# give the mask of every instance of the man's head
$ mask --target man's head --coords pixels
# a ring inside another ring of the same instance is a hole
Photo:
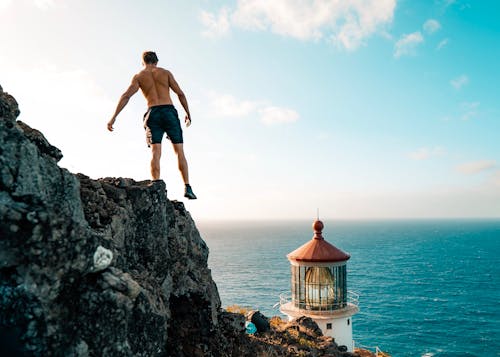
[[[145,65],[150,64],[157,64],[158,60],[158,58],[155,52],[151,51],[147,51],[142,54],[143,62]]]

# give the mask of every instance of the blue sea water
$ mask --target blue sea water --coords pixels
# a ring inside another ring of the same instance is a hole
[[[395,356],[441,357],[462,356],[500,356],[500,220],[432,220],[426,221],[324,221],[325,227],[322,235],[331,243],[352,255],[348,263],[348,288],[360,294],[360,311],[353,319],[353,333],[356,343],[368,346],[377,346]],[[269,316],[281,314],[272,306],[280,300],[278,294],[290,291],[290,267],[286,255],[312,238],[311,222],[299,222],[200,222],[197,227],[210,248],[209,264],[224,307],[235,304],[257,309]]]

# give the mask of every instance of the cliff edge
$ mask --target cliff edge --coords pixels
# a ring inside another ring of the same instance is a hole
[[[325,339],[323,353],[305,349],[300,351],[277,343],[281,337],[252,337],[245,334],[244,317],[221,310],[218,291],[207,265],[208,249],[183,203],[168,200],[164,183],[137,182],[131,179],[117,178],[91,179],[81,174],[74,175],[56,164],[62,157],[61,152],[49,143],[40,132],[17,120],[19,110],[16,100],[0,89],[0,352],[33,356],[222,356],[347,355],[336,351],[333,341]]]

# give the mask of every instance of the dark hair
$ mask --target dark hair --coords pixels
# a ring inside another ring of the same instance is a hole
[[[151,51],[147,51],[143,53],[142,57],[145,64],[155,64],[158,62],[158,58],[155,52]]]

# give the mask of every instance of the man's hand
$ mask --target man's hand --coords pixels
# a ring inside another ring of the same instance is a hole
[[[113,125],[115,121],[115,118],[112,118],[107,124],[107,128],[111,133],[114,130]]]
[[[185,121],[186,127],[189,127],[191,124],[191,120],[190,116],[186,115],[185,117]]]

